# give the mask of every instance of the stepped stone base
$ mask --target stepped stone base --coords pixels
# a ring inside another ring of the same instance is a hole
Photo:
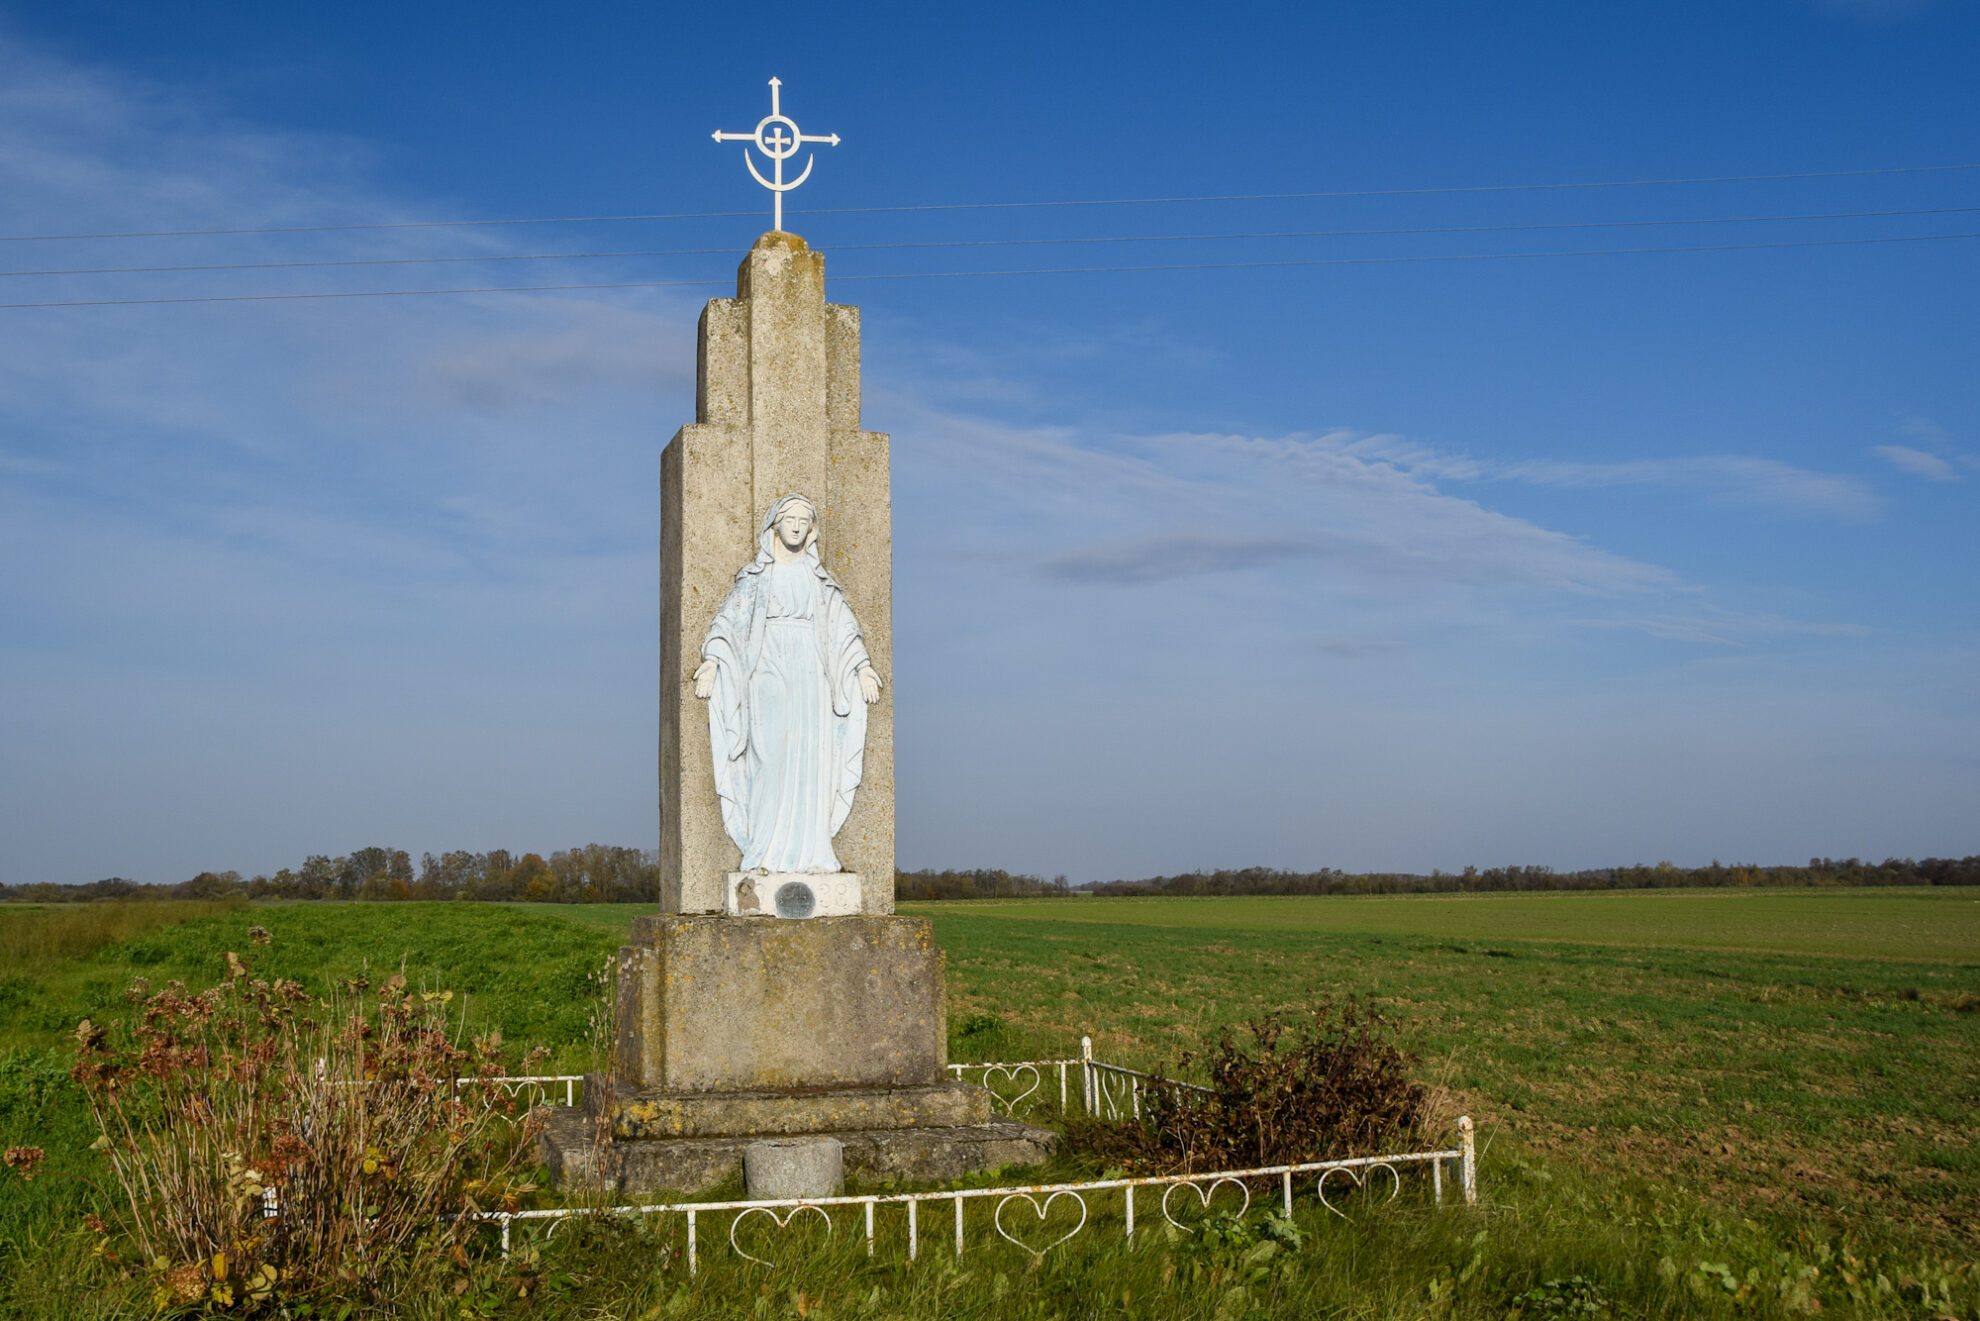
[[[944,1181],[982,1170],[1044,1161],[1058,1140],[1050,1131],[997,1119],[989,1092],[947,1074],[943,959],[926,919],[866,915],[779,919],[658,914],[638,917],[619,956],[617,1032],[612,1074],[587,1077],[583,1110],[550,1108],[540,1150],[556,1185],[600,1184],[627,1192],[699,1191],[742,1174],[744,1150],[767,1139],[835,1138],[843,1144],[844,1173],[854,1179]]]
[[[743,1151],[763,1138],[758,1134],[597,1142],[598,1122],[576,1109],[549,1107],[539,1149],[555,1184],[563,1188],[600,1184],[620,1192],[642,1195],[664,1191],[695,1193],[743,1174]],[[843,1144],[844,1173],[850,1178],[864,1180],[947,1181],[1008,1165],[1032,1165],[1049,1159],[1057,1145],[1057,1134],[1018,1122],[987,1122],[968,1125],[837,1130],[829,1134]]]
[[[993,1121],[990,1095],[983,1088],[958,1082],[911,1087],[698,1093],[647,1092],[606,1103],[614,1141],[708,1137],[825,1134],[864,1129],[910,1127],[957,1127]],[[604,1078],[587,1077],[586,1097],[608,1095]]]

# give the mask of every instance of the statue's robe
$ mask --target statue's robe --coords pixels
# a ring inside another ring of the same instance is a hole
[[[858,673],[870,663],[858,626],[839,586],[819,562],[815,545],[794,562],[778,563],[770,551],[771,530],[766,526],[757,558],[740,572],[710,627],[701,654],[715,663],[715,682],[708,706],[715,778],[725,829],[742,853],[741,870],[821,873],[841,870],[831,842],[848,815],[863,772],[866,708]]]

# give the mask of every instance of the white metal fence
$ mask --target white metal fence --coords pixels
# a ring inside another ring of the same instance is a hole
[[[767,1220],[769,1232],[780,1232],[802,1216],[822,1225],[828,1236],[840,1230],[832,1215],[858,1208],[868,1256],[875,1252],[881,1209],[900,1206],[907,1257],[919,1256],[925,1207],[940,1215],[940,1204],[948,1203],[955,1254],[966,1252],[966,1205],[993,1200],[987,1225],[978,1226],[990,1246],[999,1238],[1036,1257],[1078,1236],[1093,1220],[1091,1196],[1119,1192],[1125,1236],[1131,1243],[1137,1228],[1137,1190],[1161,1191],[1154,1205],[1162,1220],[1180,1232],[1194,1233],[1190,1210],[1207,1216],[1215,1202],[1242,1213],[1251,1207],[1255,1190],[1276,1191],[1284,1214],[1291,1216],[1303,1182],[1310,1178],[1312,1196],[1326,1212],[1345,1215],[1333,1197],[1386,1192],[1385,1202],[1401,1195],[1404,1171],[1427,1171],[1433,1203],[1442,1205],[1451,1180],[1465,1203],[1476,1201],[1476,1160],[1473,1123],[1467,1115],[1457,1120],[1458,1144],[1447,1150],[1401,1153],[1223,1171],[1047,1184],[801,1199],[712,1201],[485,1212],[473,1218],[499,1228],[505,1255],[518,1225],[547,1221],[546,1237],[571,1218],[589,1215],[646,1216],[677,1215],[685,1217],[685,1253],[691,1274],[698,1269],[702,1218],[727,1213],[727,1244],[738,1257],[762,1265],[775,1263],[744,1248],[737,1235]],[[1084,1036],[1078,1058],[948,1065],[954,1077],[984,1084],[998,1110],[1013,1117],[1049,1104],[1054,1089],[1061,1114],[1070,1112],[1076,1076],[1080,1110],[1110,1120],[1140,1116],[1142,1093],[1155,1086],[1208,1093],[1210,1089],[1095,1060],[1090,1036]],[[556,1104],[557,1084],[562,1084],[563,1105],[575,1105],[582,1086],[582,1074],[492,1078],[516,1095],[533,1088],[546,1104]],[[1052,1226],[1055,1207],[1064,1204],[1063,1229]],[[1183,1187],[1193,1195],[1174,1200]]]
[[[1467,1115],[1457,1120],[1458,1146],[1447,1150],[1363,1157],[1201,1173],[1095,1180],[1082,1182],[803,1199],[743,1200],[567,1208],[481,1213],[475,1219],[499,1226],[504,1254],[510,1250],[515,1225],[550,1221],[547,1237],[568,1219],[589,1215],[643,1216],[678,1215],[685,1217],[685,1253],[690,1273],[698,1271],[701,1217],[730,1213],[726,1233],[730,1249],[742,1259],[765,1265],[777,1264],[746,1249],[737,1237],[758,1216],[780,1231],[806,1212],[817,1217],[828,1235],[838,1232],[832,1212],[859,1207],[867,1255],[875,1253],[881,1207],[903,1206],[906,1255],[919,1257],[925,1208],[950,1203],[954,1252],[959,1260],[967,1248],[965,1205],[995,1198],[988,1224],[996,1236],[1037,1258],[1078,1236],[1093,1219],[1089,1195],[1118,1191],[1121,1195],[1125,1239],[1131,1243],[1136,1232],[1137,1190],[1160,1191],[1154,1207],[1164,1221],[1184,1233],[1197,1233],[1190,1210],[1208,1215],[1224,1190],[1230,1190],[1229,1209],[1241,1214],[1253,1205],[1253,1185],[1276,1186],[1283,1214],[1292,1215],[1301,1182],[1311,1177],[1313,1198],[1329,1213],[1346,1216],[1328,1192],[1331,1180],[1335,1196],[1386,1191],[1385,1203],[1401,1194],[1404,1169],[1428,1169],[1434,1203],[1444,1204],[1447,1180],[1453,1178],[1465,1203],[1476,1201],[1476,1162],[1473,1124]],[[1048,1223],[1059,1200],[1065,1198],[1070,1227],[1054,1232]],[[1187,1187],[1195,1198],[1175,1202],[1174,1195]],[[1005,1211],[1021,1203],[1009,1225]]]
[[[1089,1115],[1111,1119],[1140,1118],[1142,1091],[1150,1085],[1208,1094],[1209,1088],[1168,1079],[1095,1059],[1091,1036],[1081,1036],[1081,1055],[1076,1058],[996,1063],[949,1064],[948,1069],[959,1080],[975,1080],[989,1091],[997,1108],[1009,1117],[1023,1114],[1046,1099],[1046,1079],[1055,1075],[1060,1112],[1070,1110],[1070,1076],[1077,1070],[1081,1108]]]

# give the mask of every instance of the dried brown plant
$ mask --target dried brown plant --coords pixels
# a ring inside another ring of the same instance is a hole
[[[404,975],[347,981],[332,1000],[319,1000],[294,981],[259,979],[237,954],[228,953],[229,979],[197,994],[176,981],[154,993],[142,981],[126,995],[135,1012],[129,1022],[79,1025],[74,1076],[87,1094],[102,1135],[96,1141],[126,1201],[125,1231],[152,1270],[160,1307],[199,1301],[230,1308],[326,1289],[374,1297],[426,1271],[445,1270],[473,1230],[472,1212],[518,1207],[536,1125],[516,1099],[491,1080],[504,1073],[499,1032],[460,1045],[448,1011],[452,992],[409,990]]]
[[[1075,1143],[1126,1166],[1167,1172],[1256,1167],[1376,1153],[1396,1141],[1421,1135],[1430,1118],[1430,1092],[1411,1077],[1412,1058],[1395,1040],[1393,1030],[1378,1012],[1351,998],[1338,1007],[1323,1003],[1302,1016],[1274,1015],[1249,1021],[1243,1030],[1248,1042],[1226,1028],[1206,1060],[1210,1087],[1208,1094],[1156,1083],[1144,1089],[1138,1122],[1074,1121],[1068,1130]],[[1185,1053],[1180,1065],[1187,1070],[1194,1058]]]

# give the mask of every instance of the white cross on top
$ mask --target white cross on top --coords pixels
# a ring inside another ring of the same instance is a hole
[[[816,157],[808,157],[801,175],[787,183],[783,177],[784,161],[794,155],[803,143],[839,144],[839,135],[803,135],[794,121],[780,113],[780,79],[774,77],[769,80],[772,102],[772,113],[759,122],[754,131],[749,133],[716,131],[712,138],[718,142],[738,140],[749,142],[773,162],[773,178],[765,179],[745,149],[745,164],[759,184],[772,192],[774,200],[773,229],[783,230],[782,210],[783,194],[805,183]]]

